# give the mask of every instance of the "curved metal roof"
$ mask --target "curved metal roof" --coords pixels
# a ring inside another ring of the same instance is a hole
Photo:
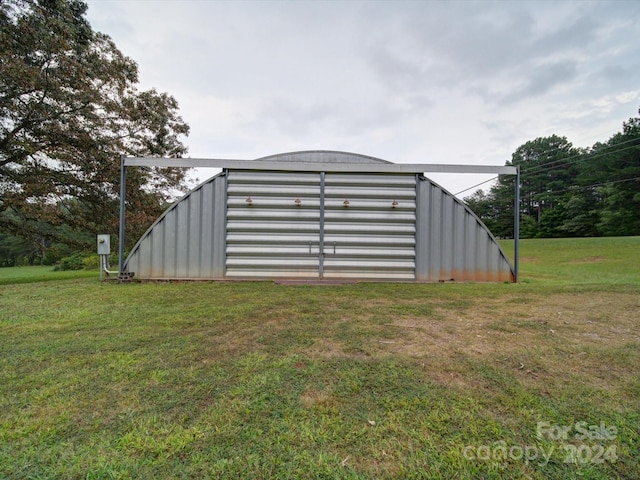
[[[361,164],[392,164],[394,163],[370,156],[341,151],[323,150],[310,150],[308,151],[299,151],[277,154],[259,158],[255,161],[290,162],[319,163],[338,163]]]

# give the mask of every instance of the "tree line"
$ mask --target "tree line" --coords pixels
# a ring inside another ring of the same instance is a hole
[[[521,174],[520,233],[521,238],[548,237],[574,237],[640,235],[640,118],[635,117],[623,122],[622,130],[603,143],[597,143],[590,148],[576,148],[564,137],[556,135],[537,138],[518,147],[506,165],[519,166]],[[488,191],[479,190],[464,199],[466,203],[498,238],[512,238],[514,234],[514,197],[515,177],[500,176]]]

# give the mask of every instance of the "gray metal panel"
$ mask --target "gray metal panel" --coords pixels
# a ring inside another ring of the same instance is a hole
[[[480,220],[465,205],[439,186],[427,179],[420,177],[417,187],[418,204],[416,230],[416,280],[422,282],[451,281],[513,281],[513,272],[510,262],[495,239]]]
[[[319,274],[319,237],[320,173],[289,173],[233,170],[228,172],[226,236],[226,277],[231,278],[271,278],[276,277],[317,278]]]
[[[191,231],[189,219],[190,215],[190,207],[195,196],[191,195],[188,201],[179,202],[175,210],[176,216],[175,247],[176,258],[175,256],[174,275],[177,278],[189,278],[189,266],[187,261],[188,255],[188,246],[193,232]]]
[[[177,250],[179,247],[179,243],[176,234],[177,230],[178,214],[177,210],[180,205],[180,201],[174,205],[176,206],[166,216],[163,223],[162,228],[164,248],[162,252],[161,252],[163,260],[162,264],[164,276],[171,278],[176,278],[176,262]],[[137,275],[142,276],[141,272]]]
[[[224,275],[224,216],[226,197],[226,179],[224,173],[214,177],[197,187],[167,209],[139,240],[132,250],[125,264],[126,271],[135,273],[137,279],[222,279]]]
[[[215,182],[212,188],[205,188],[201,189],[199,205],[200,207],[199,217],[200,225],[200,242],[199,265],[200,276],[213,278],[223,276],[214,274],[213,256],[216,244],[213,239],[214,237],[214,226],[219,220],[216,212],[218,205],[214,200],[214,195],[215,187],[224,181],[224,176]],[[206,205],[213,205],[213,214],[205,214],[206,210]],[[213,247],[209,248],[210,244]]]
[[[415,276],[415,175],[345,174],[326,174],[324,192],[321,191],[321,175],[316,173],[235,171],[229,171],[228,182],[227,252],[226,276],[231,278],[244,277],[281,277],[391,279],[413,280]],[[321,233],[321,205],[324,205],[323,237]],[[319,251],[321,241],[324,247],[323,252]],[[348,197],[349,205],[345,207],[344,202]]]
[[[227,174],[220,176],[213,186],[214,190],[213,195],[214,201],[213,205],[212,226],[213,231],[212,246],[213,251],[210,278],[223,278],[225,274],[226,252],[226,227],[227,205]]]
[[[387,280],[415,280],[415,218],[416,200],[415,175],[368,174],[364,173],[354,174],[326,173],[324,260],[323,274],[325,278],[353,278]]]
[[[187,249],[186,255],[187,259],[187,271],[202,278],[201,258],[202,254],[202,217],[204,210],[202,203],[202,191],[198,194],[193,196],[188,204],[188,225],[189,235],[186,243]]]

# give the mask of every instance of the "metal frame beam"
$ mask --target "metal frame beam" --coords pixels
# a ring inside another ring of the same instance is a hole
[[[120,207],[119,230],[119,264],[118,272],[120,277],[124,270],[124,255],[125,233],[125,212],[126,190],[126,166],[125,157],[121,157],[120,180]]]
[[[516,167],[506,166],[471,165],[430,164],[358,163],[316,162],[305,163],[272,161],[266,160],[211,159],[195,158],[165,158],[143,157],[124,157],[124,166],[161,167],[223,168],[245,170],[309,171],[342,172],[397,173],[462,173],[485,174],[516,174]]]

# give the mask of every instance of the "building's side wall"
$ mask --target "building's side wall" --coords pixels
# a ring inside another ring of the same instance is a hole
[[[226,190],[226,175],[220,174],[189,193],[165,212],[147,231],[132,250],[127,260],[126,267],[127,271],[135,273],[135,279],[224,279],[225,245]]]
[[[417,196],[419,205],[416,226],[416,281],[422,282],[461,281],[492,282],[513,281],[512,268],[506,256],[495,239],[480,220],[460,201],[437,185],[427,179],[421,178],[417,185]]]

